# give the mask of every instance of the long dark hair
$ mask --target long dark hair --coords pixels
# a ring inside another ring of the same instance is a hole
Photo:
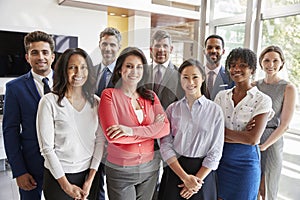
[[[143,52],[139,48],[135,47],[127,47],[122,51],[117,59],[115,68],[114,69],[112,77],[112,83],[114,84],[115,88],[120,88],[122,84],[122,78],[120,72],[123,64],[125,60],[128,56],[133,55],[138,57],[141,58],[143,65],[144,70],[143,71],[143,75],[137,86],[137,90],[136,90],[139,95],[145,99],[150,100],[153,105],[154,101],[154,96],[153,92],[145,87],[145,80],[146,72],[145,74],[146,69],[148,66],[147,60]]]
[[[179,73],[182,74],[182,72],[186,67],[190,66],[194,66],[199,69],[200,72],[202,77],[202,81],[203,79],[204,81],[201,86],[200,91],[201,89],[201,94],[204,94],[205,93],[206,85],[206,80],[205,82],[206,77],[204,69],[204,67],[198,60],[190,58],[190,59],[184,61],[180,66],[178,70]]]
[[[93,108],[94,104],[94,95],[96,78],[92,61],[90,57],[83,49],[77,48],[72,48],[68,49],[61,55],[56,63],[54,70],[54,78],[53,93],[59,96],[57,102],[60,107],[61,105],[62,107],[61,102],[64,97],[67,90],[68,78],[67,69],[68,71],[68,63],[71,56],[77,54],[82,56],[86,61],[88,69],[88,77],[86,82],[84,83],[83,88],[83,95],[88,101],[91,105]]]

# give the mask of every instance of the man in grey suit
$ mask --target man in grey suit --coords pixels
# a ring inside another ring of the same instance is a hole
[[[163,30],[157,30],[151,37],[150,49],[151,55],[153,61],[151,65],[149,65],[146,71],[147,75],[146,86],[149,89],[153,90],[157,95],[164,109],[165,109],[172,103],[182,98],[184,94],[183,90],[180,85],[180,77],[178,72],[178,68],[170,62],[170,55],[173,49],[171,37],[169,33]],[[155,159],[157,160],[158,174],[161,160],[158,143],[156,140],[154,147],[155,153]],[[154,194],[152,199],[156,200],[158,193],[159,181],[158,179],[157,189]]]
[[[169,33],[163,30],[158,30],[152,35],[150,47],[151,56],[153,61],[151,65],[149,65],[147,72],[148,74],[147,87],[155,92],[160,100],[162,105],[165,109],[172,103],[183,97],[183,91],[180,85],[178,69],[170,60],[170,55],[173,49],[171,37]]]
[[[231,88],[235,85],[226,72],[226,71],[225,67],[221,65],[221,59],[225,52],[224,45],[224,41],[222,37],[218,35],[211,35],[205,39],[205,45],[204,52],[206,59],[205,71],[206,75],[206,85],[207,87],[205,92],[205,96],[209,99],[214,100],[214,99],[216,95],[219,91]]]

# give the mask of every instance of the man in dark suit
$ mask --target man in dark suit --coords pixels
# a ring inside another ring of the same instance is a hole
[[[113,87],[113,85],[111,81],[112,74],[115,66],[118,53],[121,47],[121,38],[122,40],[121,34],[118,30],[112,27],[107,27],[109,28],[105,28],[100,34],[100,37],[99,46],[101,53],[102,57],[102,61],[97,66],[96,64],[97,81],[96,94],[100,97],[103,90],[104,89],[108,87]]]
[[[44,165],[44,161],[41,155],[36,132],[36,115],[39,101],[44,92],[44,84],[42,79],[46,77],[49,79],[48,83],[51,87],[53,83],[51,65],[54,60],[54,39],[49,35],[40,31],[35,31],[26,35],[24,39],[25,51],[26,51],[25,58],[31,67],[31,71],[20,77],[7,83],[5,96],[3,120],[3,127],[4,143],[8,161],[11,167],[13,176],[16,180],[18,187],[19,185],[20,198],[23,200],[40,200],[42,191]]]
[[[162,105],[165,109],[172,103],[182,98],[184,94],[183,90],[180,84],[180,76],[178,72],[178,68],[170,62],[170,55],[173,49],[172,41],[171,37],[169,33],[163,30],[158,30],[151,36],[150,48],[151,56],[153,61],[151,65],[147,66],[146,71],[147,76],[146,85],[147,88],[153,90],[157,95]],[[158,170],[158,174],[161,161],[161,158],[159,150],[159,146],[157,141],[155,141],[154,149],[155,151],[155,159],[157,160]],[[159,183],[159,179],[157,187],[152,199],[155,200],[157,199]]]
[[[118,53],[121,47],[121,38],[122,40],[121,33],[116,28],[110,27],[106,27],[100,34],[99,48],[100,48],[102,59],[101,63],[95,66],[97,75],[97,79],[96,94],[100,97],[103,90],[109,87],[114,87],[111,79],[113,71],[115,67]],[[105,164],[104,166],[105,158],[105,154],[104,157],[95,176],[93,184],[97,187],[92,188],[90,193],[96,195],[95,199],[100,200],[105,200],[104,180],[105,172]],[[95,189],[99,189],[99,191],[92,191]]]
[[[209,99],[214,100],[214,99],[216,95],[219,91],[231,88],[235,85],[234,84],[231,80],[224,66],[221,65],[221,59],[225,52],[224,45],[224,41],[222,37],[218,35],[210,35],[205,41],[205,47],[204,52],[206,59],[205,71],[206,75],[206,80],[205,82],[207,87],[205,92],[205,96]]]
[[[146,82],[147,87],[155,92],[160,100],[162,105],[165,109],[172,103],[183,97],[184,93],[180,85],[178,69],[170,60],[170,55],[173,49],[171,37],[169,33],[163,30],[157,30],[152,36],[151,40],[150,47],[151,56],[153,61],[151,65],[148,66],[146,74],[148,74]]]

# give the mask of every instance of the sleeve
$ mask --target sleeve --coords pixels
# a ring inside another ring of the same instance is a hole
[[[215,120],[211,127],[213,128],[212,134],[213,134],[210,147],[205,158],[204,157],[203,163],[202,165],[210,169],[214,170],[218,169],[217,168],[222,155],[224,142],[224,130],[225,124],[223,114],[221,108],[217,105],[215,112],[210,113],[215,115]]]
[[[98,168],[100,164],[103,154],[105,143],[106,139],[105,138],[101,127],[100,125],[100,123],[96,132],[96,137],[94,151],[93,156],[90,167],[92,169],[98,170]]]
[[[156,139],[160,138],[169,134],[170,130],[170,128],[169,121],[159,100],[155,93],[154,94],[154,104],[152,107],[152,108],[154,112],[154,117],[158,115],[158,114],[162,114],[166,117],[165,118],[163,123],[160,122],[156,123],[155,122],[150,124],[146,126],[140,126],[132,127],[133,129],[134,135],[142,137]]]
[[[18,99],[19,99],[15,93],[13,88],[8,84],[6,86],[5,100],[4,102],[3,125],[2,123],[5,150],[12,170],[13,176],[15,178],[24,174],[28,172],[27,171],[25,163],[21,149],[20,134],[21,115],[20,110]]]
[[[101,95],[100,104],[98,111],[99,120],[103,131],[106,138],[109,143],[125,144],[129,144],[142,142],[148,140],[147,138],[142,138],[137,136],[133,136],[121,137],[117,139],[111,139],[111,138],[107,136],[107,132],[106,129],[111,126],[119,123],[118,117],[117,110],[116,106],[114,105],[112,97],[113,89],[104,89]]]
[[[41,153],[45,160],[45,166],[48,166],[51,173],[54,177],[56,179],[60,178],[65,175],[64,171],[60,162],[58,158],[55,153],[54,144],[55,135],[54,124],[54,117],[53,109],[56,109],[51,106],[51,102],[46,97],[50,95],[46,95],[41,98],[38,109],[37,116],[36,124],[38,140],[40,148]]]
[[[113,104],[112,93],[113,90],[108,89],[103,91],[101,97],[99,109],[99,114],[101,125],[103,128],[104,134],[107,140],[111,143],[128,144],[142,142],[148,140],[151,138],[161,138],[169,133],[169,122],[166,116],[164,123],[153,123],[146,126],[136,126],[132,127],[134,134],[134,136],[121,137],[117,139],[112,139],[108,137],[107,138],[106,129],[112,125],[119,124],[118,116],[116,106]],[[155,97],[154,104],[152,108],[154,111],[155,115],[160,114],[165,114],[163,109],[156,95]],[[127,114],[122,113],[125,115]]]
[[[164,161],[166,161],[172,157],[176,156],[176,154],[173,148],[173,141],[174,141],[171,131],[169,134],[160,139],[160,152],[162,157]],[[174,104],[172,104],[167,108],[166,113],[171,125],[172,123],[172,105]]]
[[[268,113],[268,120],[271,120],[274,115],[275,112],[274,111],[272,108],[272,102],[271,98],[267,95],[261,93],[261,95],[258,100],[261,103],[258,103],[256,108],[253,113],[253,117],[263,113]]]

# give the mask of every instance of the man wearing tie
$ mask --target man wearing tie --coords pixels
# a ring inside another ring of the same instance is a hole
[[[121,48],[121,38],[122,40],[121,33],[116,29],[111,27],[107,27],[100,33],[100,37],[99,46],[102,56],[102,62],[96,66],[97,79],[96,94],[100,97],[103,90],[109,87],[113,87],[113,84],[111,80],[112,74],[115,67],[117,57],[118,53]],[[104,181],[105,172],[104,169],[105,168],[104,163],[105,155],[103,155],[103,160],[100,165],[94,180],[93,184],[98,185],[100,190],[95,192],[97,193],[95,198],[98,200],[105,200]],[[95,193],[92,190],[90,193]]]
[[[219,91],[231,88],[235,85],[234,84],[231,80],[224,66],[221,65],[221,59],[225,52],[224,45],[224,41],[222,37],[218,35],[210,35],[205,41],[205,47],[204,52],[206,59],[205,71],[206,75],[206,87],[205,96],[209,99],[214,100],[214,99],[216,95]]]
[[[157,30],[152,36],[151,40],[150,47],[151,56],[153,60],[152,64],[148,67],[147,72],[148,76],[148,80],[146,80],[146,86],[155,92],[160,100],[162,105],[165,109],[172,103],[183,97],[184,93],[180,85],[179,79],[179,75],[177,67],[173,65],[170,59],[170,55],[173,49],[171,37],[169,33],[163,30]]]
[[[55,46],[53,38],[49,35],[40,31],[35,31],[26,35],[24,39],[25,51],[26,51],[25,58],[31,67],[31,71],[23,75],[18,78],[7,83],[5,96],[3,120],[3,127],[4,143],[8,161],[11,167],[13,176],[16,180],[18,186],[21,200],[41,200],[43,179],[44,163],[43,157],[41,155],[38,143],[36,129],[36,116],[39,100],[44,93],[50,92],[49,84],[51,88],[53,83],[52,77],[53,73],[51,65],[55,57],[54,52]]]
[[[109,28],[105,28],[100,34],[100,37],[99,46],[102,56],[102,62],[99,64],[94,67],[96,67],[97,77],[97,81],[96,94],[101,97],[101,94],[104,89],[108,87],[113,87],[111,80],[112,73],[114,69],[116,62],[117,55],[121,47],[121,33],[116,29],[111,27],[107,27]]]
[[[180,85],[178,69],[175,65],[172,64],[170,58],[173,48],[171,36],[169,33],[163,30],[156,30],[151,38],[150,49],[151,57],[153,61],[151,65],[146,68],[147,79],[146,80],[146,87],[154,91],[157,95],[164,109],[165,109],[172,103],[182,98],[184,94],[183,90]],[[155,152],[155,158],[157,162],[158,172],[159,174],[159,170],[161,159],[158,142],[155,140],[154,148]],[[157,188],[153,196],[152,200],[156,200],[158,195],[159,181],[158,181]]]

